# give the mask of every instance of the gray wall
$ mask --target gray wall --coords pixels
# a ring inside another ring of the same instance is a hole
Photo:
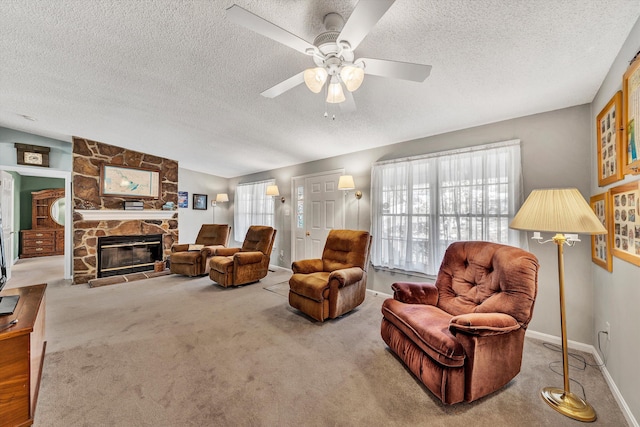
[[[228,179],[193,171],[187,169],[179,168],[178,175],[179,177],[178,190],[188,192],[188,208],[178,208],[178,226],[179,234],[178,238],[180,243],[194,243],[198,233],[202,224],[209,224],[213,222],[215,208],[215,223],[232,223],[233,217],[228,218],[228,207],[229,203],[222,203],[213,208],[210,203],[215,199],[217,193],[228,193]],[[208,206],[207,210],[196,210],[192,209],[193,194],[208,194]]]
[[[604,328],[604,323],[609,322],[611,326],[610,341],[604,341],[602,355],[606,363],[607,369],[636,419],[640,419],[640,372],[637,368],[637,359],[640,352],[640,341],[638,331],[640,323],[640,311],[637,306],[640,299],[640,267],[613,256],[613,271],[610,273],[594,264],[591,268],[594,280],[594,324],[592,325],[593,341],[597,342],[596,333]],[[591,163],[591,195],[599,194],[623,183],[640,180],[640,176],[626,176],[624,180],[602,188],[598,186],[596,155],[596,117],[617,91],[622,89],[622,77],[632,59],[640,48],[640,19],[634,27],[620,51],[591,106],[590,122],[591,136],[590,141]]]
[[[590,105],[584,105],[559,110],[396,144],[346,155],[231,179],[229,183],[230,192],[239,183],[275,178],[289,209],[291,198],[291,177],[344,168],[345,173],[353,175],[357,188],[362,190],[364,195],[360,203],[360,229],[370,229],[370,166],[377,161],[518,138],[522,141],[522,157],[525,195],[538,188],[559,187],[577,187],[586,199],[590,196]],[[593,288],[591,274],[590,242],[585,238],[582,243],[566,251],[565,255],[568,333],[571,340],[593,345]],[[539,290],[533,319],[530,325],[531,330],[556,336],[560,335],[560,325],[558,291],[558,276],[555,244],[541,245],[530,245],[530,249],[540,260]],[[379,271],[371,271],[367,287],[383,293],[391,293],[390,287],[393,282],[399,280],[425,280],[418,277],[411,277],[404,274]],[[291,224],[287,221],[284,241],[285,259],[278,263],[289,268],[291,261]],[[346,227],[355,228],[356,198],[348,198]]]

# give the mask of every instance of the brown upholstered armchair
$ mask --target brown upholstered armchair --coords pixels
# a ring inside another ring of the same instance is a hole
[[[343,230],[331,230],[328,235],[321,259],[310,259],[293,262],[292,266],[293,274],[289,281],[289,304],[311,317],[321,322],[328,318],[336,318],[350,311],[361,304],[364,300],[366,292],[367,267],[369,259],[371,236],[367,231]]]
[[[464,401],[471,402],[501,388],[520,372],[525,332],[532,315],[537,291],[538,262],[535,256],[519,248],[486,242],[455,242],[448,247],[435,283],[393,283],[394,298],[383,302],[381,333],[384,341],[418,379],[446,405]]]
[[[198,276],[207,274],[209,271],[209,260],[214,254],[216,249],[227,246],[231,227],[226,224],[203,224],[197,236],[195,244],[174,244],[171,249],[170,262],[170,272],[190,276]]]
[[[209,276],[212,280],[225,287],[241,285],[258,281],[267,275],[270,257],[276,234],[276,230],[268,226],[251,226],[248,230],[241,248],[224,248],[216,250],[216,255],[211,258]]]

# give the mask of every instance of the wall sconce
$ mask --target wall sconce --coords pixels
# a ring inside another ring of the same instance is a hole
[[[342,175],[339,179],[338,185],[338,189],[344,191],[355,190],[355,185],[353,177],[350,175]],[[355,196],[358,200],[362,198],[362,192],[358,190],[355,192]]]
[[[219,193],[218,195],[217,193],[215,199],[211,201],[211,205],[213,209],[213,223],[215,223],[215,208],[217,205],[217,203],[224,203],[229,201],[228,194],[226,193]]]
[[[269,185],[268,187],[267,185],[266,194],[268,196],[279,196],[279,190],[277,185]],[[285,203],[285,199],[284,196],[280,198],[281,202],[281,203]]]

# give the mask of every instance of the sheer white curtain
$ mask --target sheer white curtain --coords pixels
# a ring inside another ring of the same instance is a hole
[[[372,167],[372,232],[373,236],[372,261],[374,266],[385,268],[419,272],[431,275],[437,274],[444,252],[450,243],[461,240],[481,240],[502,243],[527,248],[526,240],[520,232],[509,229],[508,224],[523,201],[520,150],[520,141],[516,140],[430,154],[422,156],[377,163]]]
[[[250,225],[263,225],[274,226],[274,197],[266,195],[267,185],[275,185],[275,180],[267,180],[263,181],[243,184],[239,184],[236,188],[234,203],[234,239],[238,242],[243,242]]]

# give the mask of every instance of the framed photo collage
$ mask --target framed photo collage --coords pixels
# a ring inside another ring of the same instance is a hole
[[[598,186],[603,187],[624,179],[625,175],[636,175],[640,173],[640,137],[636,133],[635,125],[640,123],[640,54],[623,75],[623,90],[616,93],[598,115],[596,121],[598,176]],[[608,231],[608,234],[592,236],[592,261],[606,270],[612,271],[612,255],[639,266],[640,266],[640,179],[628,183],[609,188],[606,192],[591,197],[590,204],[596,215]]]

